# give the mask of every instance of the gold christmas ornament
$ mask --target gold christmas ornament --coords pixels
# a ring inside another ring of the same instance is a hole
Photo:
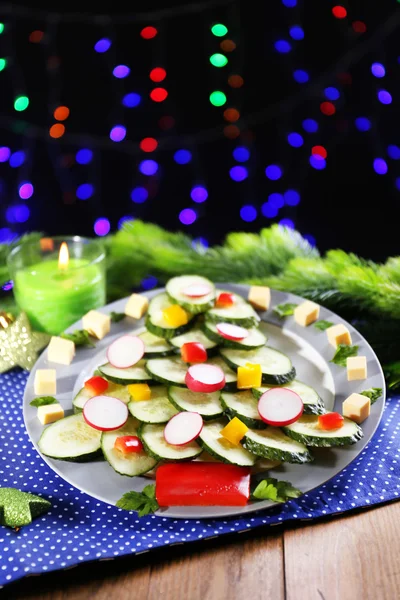
[[[38,352],[44,348],[49,343],[50,337],[48,334],[32,331],[27,315],[22,312],[15,321],[8,322],[8,319],[1,312],[0,317],[0,373],[3,373],[17,366],[30,371],[38,358]]]

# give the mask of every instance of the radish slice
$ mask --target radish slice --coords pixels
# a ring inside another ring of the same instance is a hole
[[[144,343],[139,337],[130,335],[123,335],[113,342],[109,347],[107,351],[107,359],[112,366],[123,369],[128,368],[134,365],[143,357],[145,349]]]
[[[217,329],[221,336],[229,340],[242,340],[248,336],[248,330],[242,327],[232,324],[223,322],[216,325],[216,329]]]
[[[185,378],[185,382],[190,391],[210,393],[222,389],[225,385],[225,375],[221,368],[210,364],[197,364],[189,367]]]
[[[127,406],[125,403],[114,397],[101,395],[99,396],[95,396],[86,401],[83,410],[83,416],[87,424],[93,428],[102,431],[110,431],[121,428],[127,421],[129,413]]]
[[[166,442],[173,445],[180,446],[187,444],[196,439],[200,434],[203,427],[203,420],[200,414],[195,412],[181,412],[171,418],[165,427],[164,432],[164,438]]]
[[[258,411],[262,420],[270,425],[279,427],[288,425],[298,420],[302,414],[304,406],[301,397],[293,391],[286,388],[276,388],[266,391],[260,398],[258,404]]]
[[[205,296],[211,292],[211,288],[208,286],[204,284],[192,284],[183,289],[182,292],[186,296],[195,298],[197,297],[201,297]]]

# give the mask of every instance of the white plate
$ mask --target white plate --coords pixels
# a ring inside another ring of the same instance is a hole
[[[321,307],[320,318],[335,323],[344,323],[351,332],[353,343],[359,345],[359,355],[367,356],[368,380],[347,382],[346,369],[329,362],[334,354],[334,348],[328,344],[326,333],[311,326],[304,328],[295,323],[292,316],[280,320],[271,309],[263,314],[261,328],[268,333],[268,344],[290,355],[297,372],[296,378],[315,388],[325,403],[326,409],[341,412],[342,401],[353,392],[358,392],[371,387],[383,387],[383,395],[371,408],[371,415],[362,425],[364,437],[354,445],[336,449],[313,449],[314,462],[300,465],[286,463],[270,472],[272,476],[289,481],[296,487],[306,492],[322,484],[336,475],[358,456],[371,438],[377,427],[384,407],[385,391],[385,381],[379,361],[369,344],[353,327],[331,311]],[[51,363],[47,360],[47,349],[40,357],[30,375],[25,389],[23,410],[26,427],[32,441],[38,451],[37,443],[43,429],[36,416],[36,409],[28,405],[35,396],[33,386],[36,369],[55,367],[57,374],[57,397],[67,414],[72,414],[72,399],[97,367],[105,361],[105,350],[113,340],[124,332],[143,330],[143,320],[138,321],[128,318],[112,326],[111,334],[97,343],[96,349],[79,348],[71,366],[64,366]],[[43,460],[66,481],[95,498],[114,505],[125,492],[141,489],[150,482],[146,477],[129,477],[117,475],[107,462],[98,460],[90,463],[77,463],[54,460],[42,455]],[[244,507],[174,507],[158,510],[159,515],[176,518],[214,518],[245,514],[276,505],[268,500],[249,504]],[[287,293],[272,291],[271,307],[285,302],[299,303],[303,298]],[[108,313],[112,311],[123,312],[127,299],[122,299],[102,308],[101,312]],[[247,296],[248,286],[223,284],[223,288]],[[83,324],[79,321],[67,330],[81,329]],[[150,298],[163,290],[154,290],[145,294]]]

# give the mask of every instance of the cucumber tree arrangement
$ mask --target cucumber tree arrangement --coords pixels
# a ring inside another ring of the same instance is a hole
[[[345,419],[334,429],[323,428],[318,418],[326,412],[323,401],[314,389],[296,379],[296,369],[289,357],[268,345],[267,336],[260,329],[260,316],[249,302],[238,294],[216,289],[212,282],[201,276],[190,275],[170,278],[164,291],[150,300],[143,333],[122,335],[108,347],[106,363],[98,366],[98,374],[89,380],[72,401],[74,413],[46,427],[39,441],[39,448],[43,454],[58,460],[87,461],[102,456],[118,474],[132,477],[150,473],[157,473],[161,463],[187,461],[219,462],[250,470],[266,460],[294,463],[309,463],[313,460],[312,447],[327,447],[353,444],[362,437],[362,429],[353,421]]]

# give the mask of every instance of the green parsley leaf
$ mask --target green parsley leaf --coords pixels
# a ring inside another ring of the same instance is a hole
[[[100,370],[98,369],[96,369],[93,373],[92,377],[98,376],[103,377],[103,376]]]
[[[140,492],[133,491],[125,493],[116,503],[118,507],[129,511],[133,510],[138,512],[138,516],[141,517],[153,513],[158,510],[159,506],[155,497],[155,484],[148,485]]]
[[[252,494],[253,499],[262,500],[268,499],[276,502],[283,503],[290,499],[298,497],[302,495],[301,491],[293,487],[291,483],[286,481],[280,481],[274,478],[266,478],[259,482]]]
[[[273,311],[281,318],[293,315],[294,311],[295,307],[296,309],[297,304],[291,303],[287,303],[285,304],[280,304],[273,308]]]
[[[70,340],[74,342],[76,346],[85,346],[96,347],[92,340],[88,331],[86,330],[75,330],[72,334],[62,333],[61,336],[64,339]]]
[[[48,396],[41,396],[43,397],[38,397],[33,400],[30,402],[30,406],[37,407],[54,404],[58,402],[57,401],[54,397]]]
[[[324,331],[330,327],[333,326],[333,323],[326,320],[320,320],[315,323],[314,322],[314,327],[322,331]]]
[[[346,367],[347,357],[357,356],[359,347],[357,345],[353,346],[346,345],[340,344],[337,349],[333,358],[330,362],[331,362],[343,367]]]
[[[111,313],[110,311],[110,317],[112,322],[116,323],[122,320],[126,317],[125,313],[120,313],[112,311]]]
[[[370,398],[371,404],[371,405],[375,403],[382,395],[383,390],[381,389],[383,388],[370,388],[368,389],[360,392],[360,394]]]

